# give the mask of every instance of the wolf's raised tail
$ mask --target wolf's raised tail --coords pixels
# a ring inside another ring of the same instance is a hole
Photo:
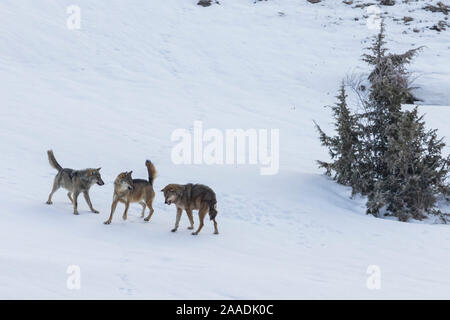
[[[52,150],[48,150],[47,152],[48,156],[48,159],[51,167],[55,169],[59,172],[63,169],[59,163],[57,162]]]
[[[148,172],[149,182],[153,187],[153,182],[155,178],[157,173],[155,168],[153,164],[150,160],[146,160],[145,164],[147,168]]]

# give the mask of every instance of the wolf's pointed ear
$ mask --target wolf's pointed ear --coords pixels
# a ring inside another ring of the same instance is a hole
[[[100,167],[96,169],[96,171],[100,171],[101,169],[101,167]]]
[[[128,175],[130,175],[131,177],[131,175],[133,172],[134,171],[130,171],[129,173],[128,171]]]

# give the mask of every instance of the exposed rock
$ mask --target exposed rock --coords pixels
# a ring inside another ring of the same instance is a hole
[[[221,4],[217,1],[213,0],[198,0],[200,1],[196,4],[204,7],[212,6],[211,5],[213,2],[217,4]]]
[[[374,3],[361,3],[363,4],[358,4],[354,6],[354,8],[358,8],[365,9],[363,8],[367,7],[374,5],[377,5]]]
[[[391,6],[395,5],[395,0],[381,0],[379,1],[381,5],[390,6]]]
[[[430,28],[432,30],[439,31],[437,32],[445,31],[447,26],[449,26],[446,21],[440,20],[442,21],[440,21],[435,25]]]
[[[450,11],[450,7],[441,2],[439,2],[435,5],[437,6],[431,5],[431,4],[424,7],[423,9],[428,11],[435,12],[441,12],[445,14],[447,16]]]
[[[404,17],[403,18],[403,22],[406,24],[414,20],[412,17],[406,16]]]

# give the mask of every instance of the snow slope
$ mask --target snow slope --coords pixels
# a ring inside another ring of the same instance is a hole
[[[202,9],[195,0],[137,1],[58,1],[4,0],[0,2],[0,135],[1,139],[0,196],[0,298],[84,299],[99,298],[139,299],[360,298],[448,298],[450,290],[450,228],[446,225],[398,222],[365,216],[364,199],[349,199],[350,191],[323,176],[314,161],[328,157],[318,141],[312,120],[318,121],[325,130],[331,130],[329,110],[322,107],[332,103],[340,81],[349,74],[361,74],[368,70],[359,57],[375,32],[367,28],[363,15],[367,12],[333,0],[314,5],[304,1],[270,1],[253,4],[253,0],[223,0],[221,4]],[[258,165],[174,165],[171,160],[171,133],[178,128],[192,129],[195,120],[202,120],[205,128],[280,129],[280,174],[261,177]],[[441,135],[449,136],[450,106],[449,33],[426,30],[414,34],[403,24],[387,18],[388,42],[395,52],[424,44],[426,48],[412,64],[424,103],[439,107],[421,107],[431,124],[439,127]],[[215,236],[209,220],[198,237],[190,235],[184,215],[178,233],[170,233],[175,220],[175,208],[166,206],[159,190],[167,183],[199,182],[212,186],[218,197],[220,236]],[[111,225],[102,225],[109,215],[114,179],[120,171],[133,170],[135,177],[147,177],[144,161],[149,157],[157,166],[155,213],[149,224],[140,220],[140,205],[132,204],[127,222],[120,219],[123,207],[119,205]],[[101,215],[91,214],[80,196],[80,216],[74,216],[64,190],[55,193],[53,207],[45,204],[56,171],[49,166],[45,151],[51,147],[62,166],[76,168],[101,167],[105,186],[91,188],[91,200]],[[67,6],[74,4],[81,8],[81,30],[66,29]],[[370,290],[366,287],[368,265],[381,267],[381,290]],[[66,285],[69,265],[81,267],[81,290],[69,290]],[[420,10],[421,5],[412,3],[410,15],[425,22],[437,15]],[[382,9],[391,16],[403,17],[406,4]]]

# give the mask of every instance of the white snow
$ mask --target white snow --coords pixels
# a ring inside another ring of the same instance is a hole
[[[350,199],[350,190],[331,181],[316,167],[315,159],[327,159],[327,151],[320,146],[313,124],[314,119],[329,133],[332,129],[330,111],[322,106],[332,104],[341,80],[349,74],[362,74],[368,70],[360,58],[376,31],[367,29],[364,10],[335,1],[323,1],[317,4],[294,0],[275,0],[253,4],[253,0],[224,0],[206,9],[196,5],[197,0],[137,1],[58,1],[4,0],[0,2],[0,127],[1,146],[0,191],[0,299],[85,299],[102,298],[135,299],[264,299],[341,298],[345,299],[448,298],[450,290],[450,226],[421,223],[405,223],[365,216],[364,198]],[[397,53],[416,46],[427,46],[410,67],[417,75],[418,95],[424,100],[422,110],[430,126],[439,128],[439,135],[450,137],[450,74],[449,33],[426,29],[445,15],[421,10],[422,2],[385,7],[389,47]],[[280,129],[280,172],[274,176],[260,176],[259,165],[174,165],[171,160],[171,133],[178,128],[191,129],[195,120],[202,120],[205,128]],[[168,183],[206,183],[217,192],[219,235],[215,236],[209,220],[198,237],[191,236],[185,215],[177,233],[169,232],[175,221],[175,207],[165,205],[160,189]],[[149,157],[157,167],[155,213],[147,224],[140,217],[140,205],[132,204],[127,222],[121,219],[123,206],[119,205],[111,225],[103,225],[109,214],[115,177],[122,171],[133,170],[135,177],[146,178],[145,161]],[[64,189],[56,192],[52,207],[45,204],[56,171],[49,166],[45,150],[52,148],[61,166],[78,169],[100,166],[105,185],[91,188],[91,200],[101,215],[91,214],[80,196],[80,216],[74,216]],[[81,30],[66,29],[67,6],[74,4],[81,8]],[[79,265],[81,272],[81,290],[69,290],[66,285],[69,265]],[[369,290],[366,285],[369,265],[380,266],[381,289]],[[391,17],[403,18],[407,14],[422,22],[419,34]]]

